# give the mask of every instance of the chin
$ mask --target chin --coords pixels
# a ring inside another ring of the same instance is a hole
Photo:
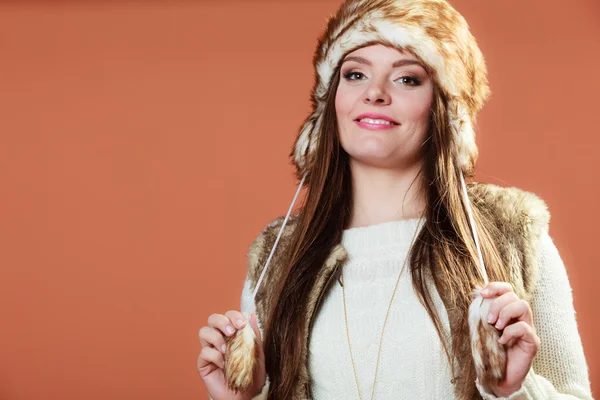
[[[388,168],[397,165],[397,161],[395,161],[389,157],[389,154],[376,154],[370,153],[368,154],[350,155],[352,161],[357,162],[361,164],[377,168]]]

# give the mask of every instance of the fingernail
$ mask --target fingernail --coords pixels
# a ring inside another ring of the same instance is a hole
[[[244,324],[244,320],[240,319],[239,318],[236,322],[237,326],[241,328]]]
[[[498,340],[499,342],[503,344],[504,342],[504,336],[501,336]]]
[[[225,353],[226,351],[226,346],[224,343],[221,347],[222,353]]]
[[[229,324],[226,328],[226,332],[229,334],[233,334],[235,331],[235,329],[230,325]]]
[[[503,321],[502,320],[498,320],[495,326],[497,329],[501,329],[498,327],[502,326]]]
[[[482,295],[488,295],[490,293],[489,289],[483,289],[481,292]]]
[[[487,317],[487,322],[490,323],[493,321],[494,317],[492,313],[489,313]]]

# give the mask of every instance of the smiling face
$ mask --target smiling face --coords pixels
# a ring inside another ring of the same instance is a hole
[[[433,82],[422,64],[410,52],[404,52],[379,44],[358,49],[350,53],[345,57],[340,70],[340,80],[337,88],[335,102],[339,136],[341,145],[351,157],[353,163],[358,162],[381,168],[406,168],[420,161],[422,157],[421,147],[426,139],[433,96]]]

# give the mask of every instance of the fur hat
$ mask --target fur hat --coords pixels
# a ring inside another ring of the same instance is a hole
[[[463,17],[446,0],[346,0],[334,15],[330,17],[325,32],[321,35],[313,60],[315,71],[315,82],[311,96],[313,110],[301,127],[290,155],[297,169],[296,174],[299,179],[307,173],[315,162],[316,147],[321,130],[327,95],[331,81],[345,55],[359,48],[378,43],[410,51],[430,68],[434,80],[448,101],[447,110],[451,133],[454,137],[454,151],[461,171],[470,176],[473,171],[478,153],[473,126],[477,113],[490,93],[487,82],[487,72],[483,56]]]

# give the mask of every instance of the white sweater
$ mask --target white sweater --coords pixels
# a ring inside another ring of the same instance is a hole
[[[343,268],[350,338],[362,399],[370,399],[382,325],[397,277],[408,251],[409,243],[418,225],[417,218],[348,229],[343,232],[342,243],[349,256]],[[522,388],[508,399],[592,399],[586,361],[578,331],[570,286],[564,265],[548,233],[541,237],[539,264],[541,271],[541,280],[531,303],[536,331],[541,340],[541,346]],[[408,262],[396,292],[384,334],[374,399],[454,399],[451,371],[432,321],[413,290]],[[336,281],[329,290],[316,317],[310,337],[309,352],[309,372],[312,379],[313,398],[317,400],[358,399],[345,328],[341,287]],[[247,278],[242,291],[241,312],[256,312]],[[445,327],[449,329],[447,314],[440,297],[432,284],[435,305]],[[493,395],[485,392],[477,386],[484,399],[497,399]],[[268,380],[262,393],[254,399],[266,399]],[[262,321],[258,321],[262,333]]]

